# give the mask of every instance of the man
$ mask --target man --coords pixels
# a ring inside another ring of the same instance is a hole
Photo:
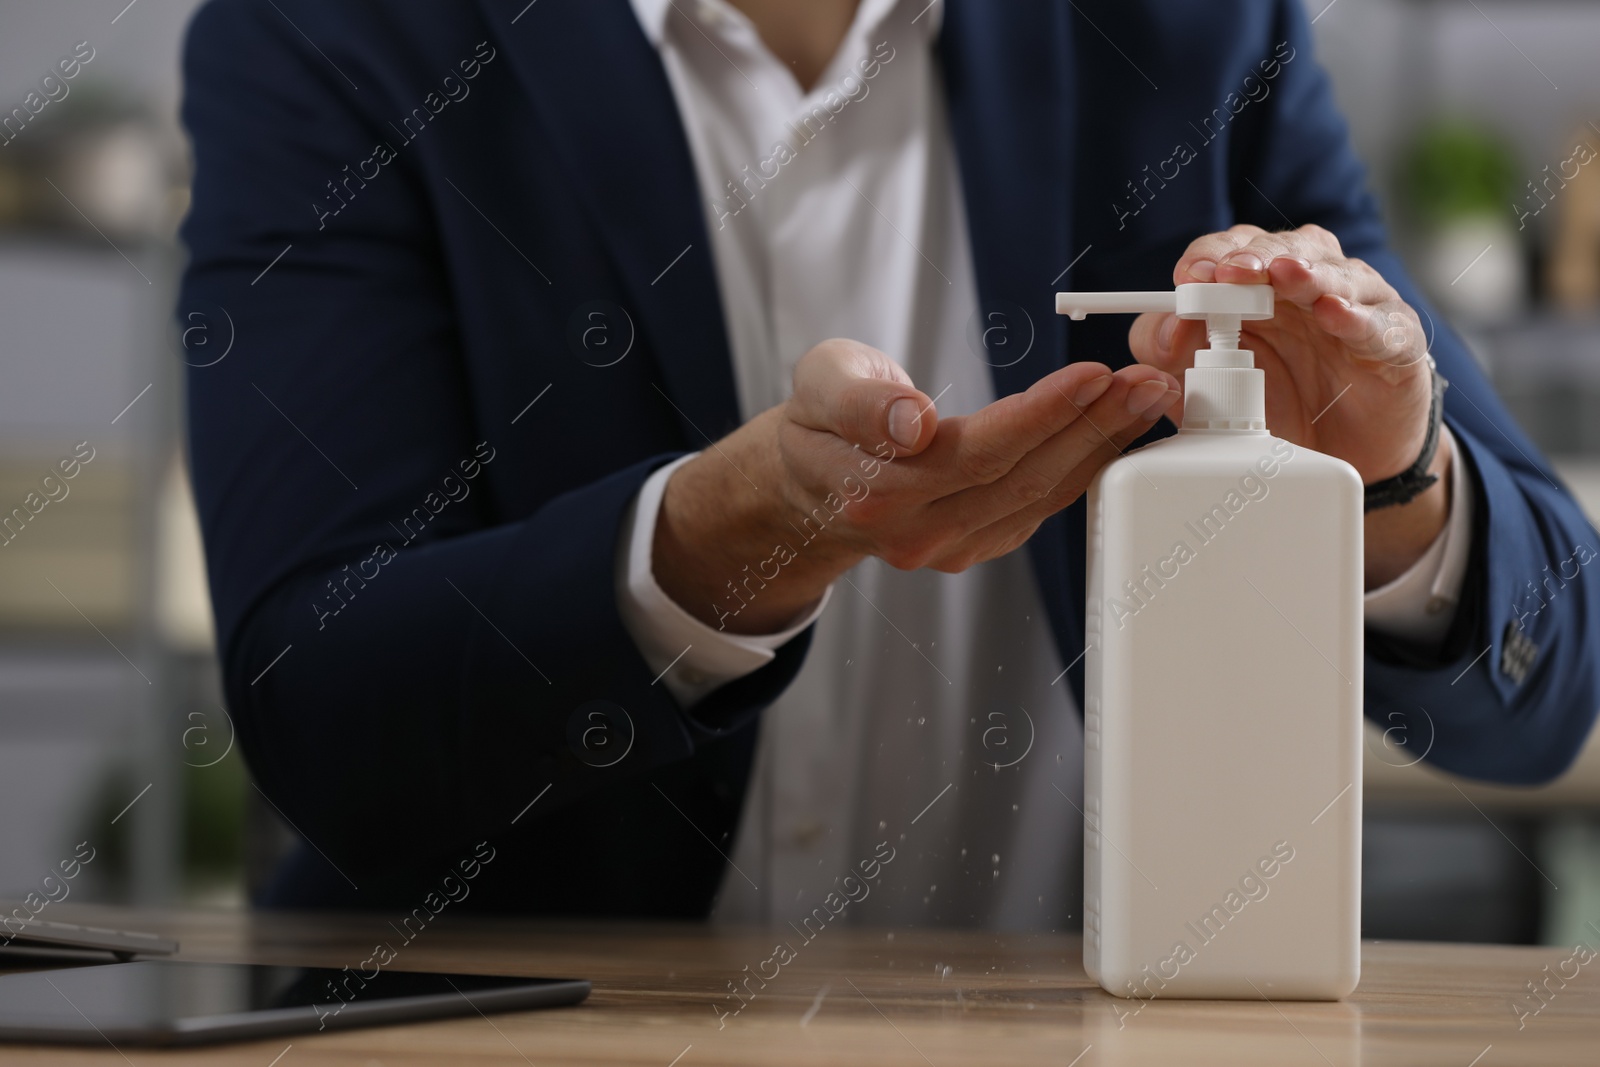
[[[1592,530],[1498,403],[1462,346],[1426,309],[1390,253],[1296,3],[1179,4],[856,0],[616,0],[348,6],[218,0],[198,14],[188,41],[186,114],[198,161],[181,313],[226,308],[238,330],[229,358],[191,373],[191,450],[231,706],[257,782],[308,842],[263,898],[275,905],[410,907],[479,838],[499,849],[470,906],[539,912],[703,916],[785,919],[834,893],[853,920],[1056,927],[1076,915],[1084,535],[1081,493],[1109,457],[1181,419],[1180,376],[1203,339],[1197,326],[1157,316],[1072,326],[1051,314],[1055,289],[1139,289],[1206,280],[1273,284],[1279,314],[1246,332],[1268,377],[1268,422],[1281,437],[1348,459],[1367,481],[1367,712],[1446,769],[1504,781],[1543,781],[1571,761],[1595,715],[1596,592]],[[1439,424],[1430,351],[1449,387]],[[870,894],[836,895],[870,866]]]

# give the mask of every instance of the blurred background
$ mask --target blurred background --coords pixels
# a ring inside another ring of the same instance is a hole
[[[180,324],[170,314],[182,258],[174,236],[187,204],[188,153],[177,122],[179,42],[196,0],[0,0],[0,615],[0,844],[0,900],[20,899],[85,840],[96,852],[71,890],[78,900],[239,907],[288,836],[247,780],[217,681],[201,551],[181,461],[182,368],[225,356],[233,330],[223,309],[192,309]],[[1306,0],[1318,45],[1403,255],[1593,516],[1600,514],[1600,63],[1600,3],[1563,0]],[[1492,789],[1454,780],[1417,763],[1431,739],[1371,730],[1368,748],[1364,931],[1368,937],[1571,943],[1600,906],[1600,746],[1591,744],[1571,774],[1543,790]]]

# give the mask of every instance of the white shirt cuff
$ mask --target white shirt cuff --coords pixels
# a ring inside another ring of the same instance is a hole
[[[691,453],[657,470],[644,482],[625,514],[619,536],[615,565],[615,586],[618,606],[624,625],[648,666],[683,708],[691,706],[721,685],[751,673],[771,662],[780,648],[810,626],[822,612],[831,594],[831,585],[814,607],[793,625],[778,633],[755,635],[733,634],[710,627],[684,610],[664,592],[654,578],[652,556],[655,527],[668,480],[680,465],[695,457]]]
[[[1365,625],[1386,635],[1420,643],[1439,643],[1449,630],[1461,592],[1470,553],[1475,493],[1471,475],[1466,471],[1462,451],[1446,426],[1440,432],[1451,437],[1452,453],[1450,468],[1452,503],[1444,529],[1414,566],[1389,583],[1364,596]]]

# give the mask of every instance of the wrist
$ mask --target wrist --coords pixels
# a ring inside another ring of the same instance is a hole
[[[734,633],[755,634],[781,631],[814,605],[835,578],[861,558],[834,545],[804,542],[788,522],[791,491],[777,451],[777,431],[782,409],[770,410],[674,471],[667,484],[653,535],[652,574],[664,592],[693,616],[708,625]]]
[[[1429,400],[1426,417],[1421,427],[1421,441],[1416,447],[1403,450],[1399,455],[1414,455],[1415,459],[1404,467],[1376,478],[1363,474],[1365,485],[1365,508],[1367,512],[1407,504],[1437,484],[1438,449],[1444,435],[1443,413],[1444,393],[1450,383],[1438,372],[1434,359],[1426,355],[1425,378]]]
[[[1441,433],[1437,451],[1427,470],[1438,479],[1419,495],[1406,503],[1372,510],[1366,513],[1364,525],[1365,555],[1365,585],[1368,590],[1379,588],[1397,578],[1417,562],[1443,531],[1450,515],[1453,487],[1451,474],[1455,443],[1446,428]]]

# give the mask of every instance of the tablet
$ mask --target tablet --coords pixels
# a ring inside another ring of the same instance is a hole
[[[153,934],[35,919],[23,921],[12,918],[0,919],[0,949],[64,949],[97,950],[111,953],[122,959],[130,959],[137,955],[171,955],[177,951],[178,943]]]
[[[108,1045],[188,1045],[576,1004],[591,991],[588,981],[380,970],[371,978],[348,969],[178,962],[160,960],[41,970],[0,976],[0,1041]]]

